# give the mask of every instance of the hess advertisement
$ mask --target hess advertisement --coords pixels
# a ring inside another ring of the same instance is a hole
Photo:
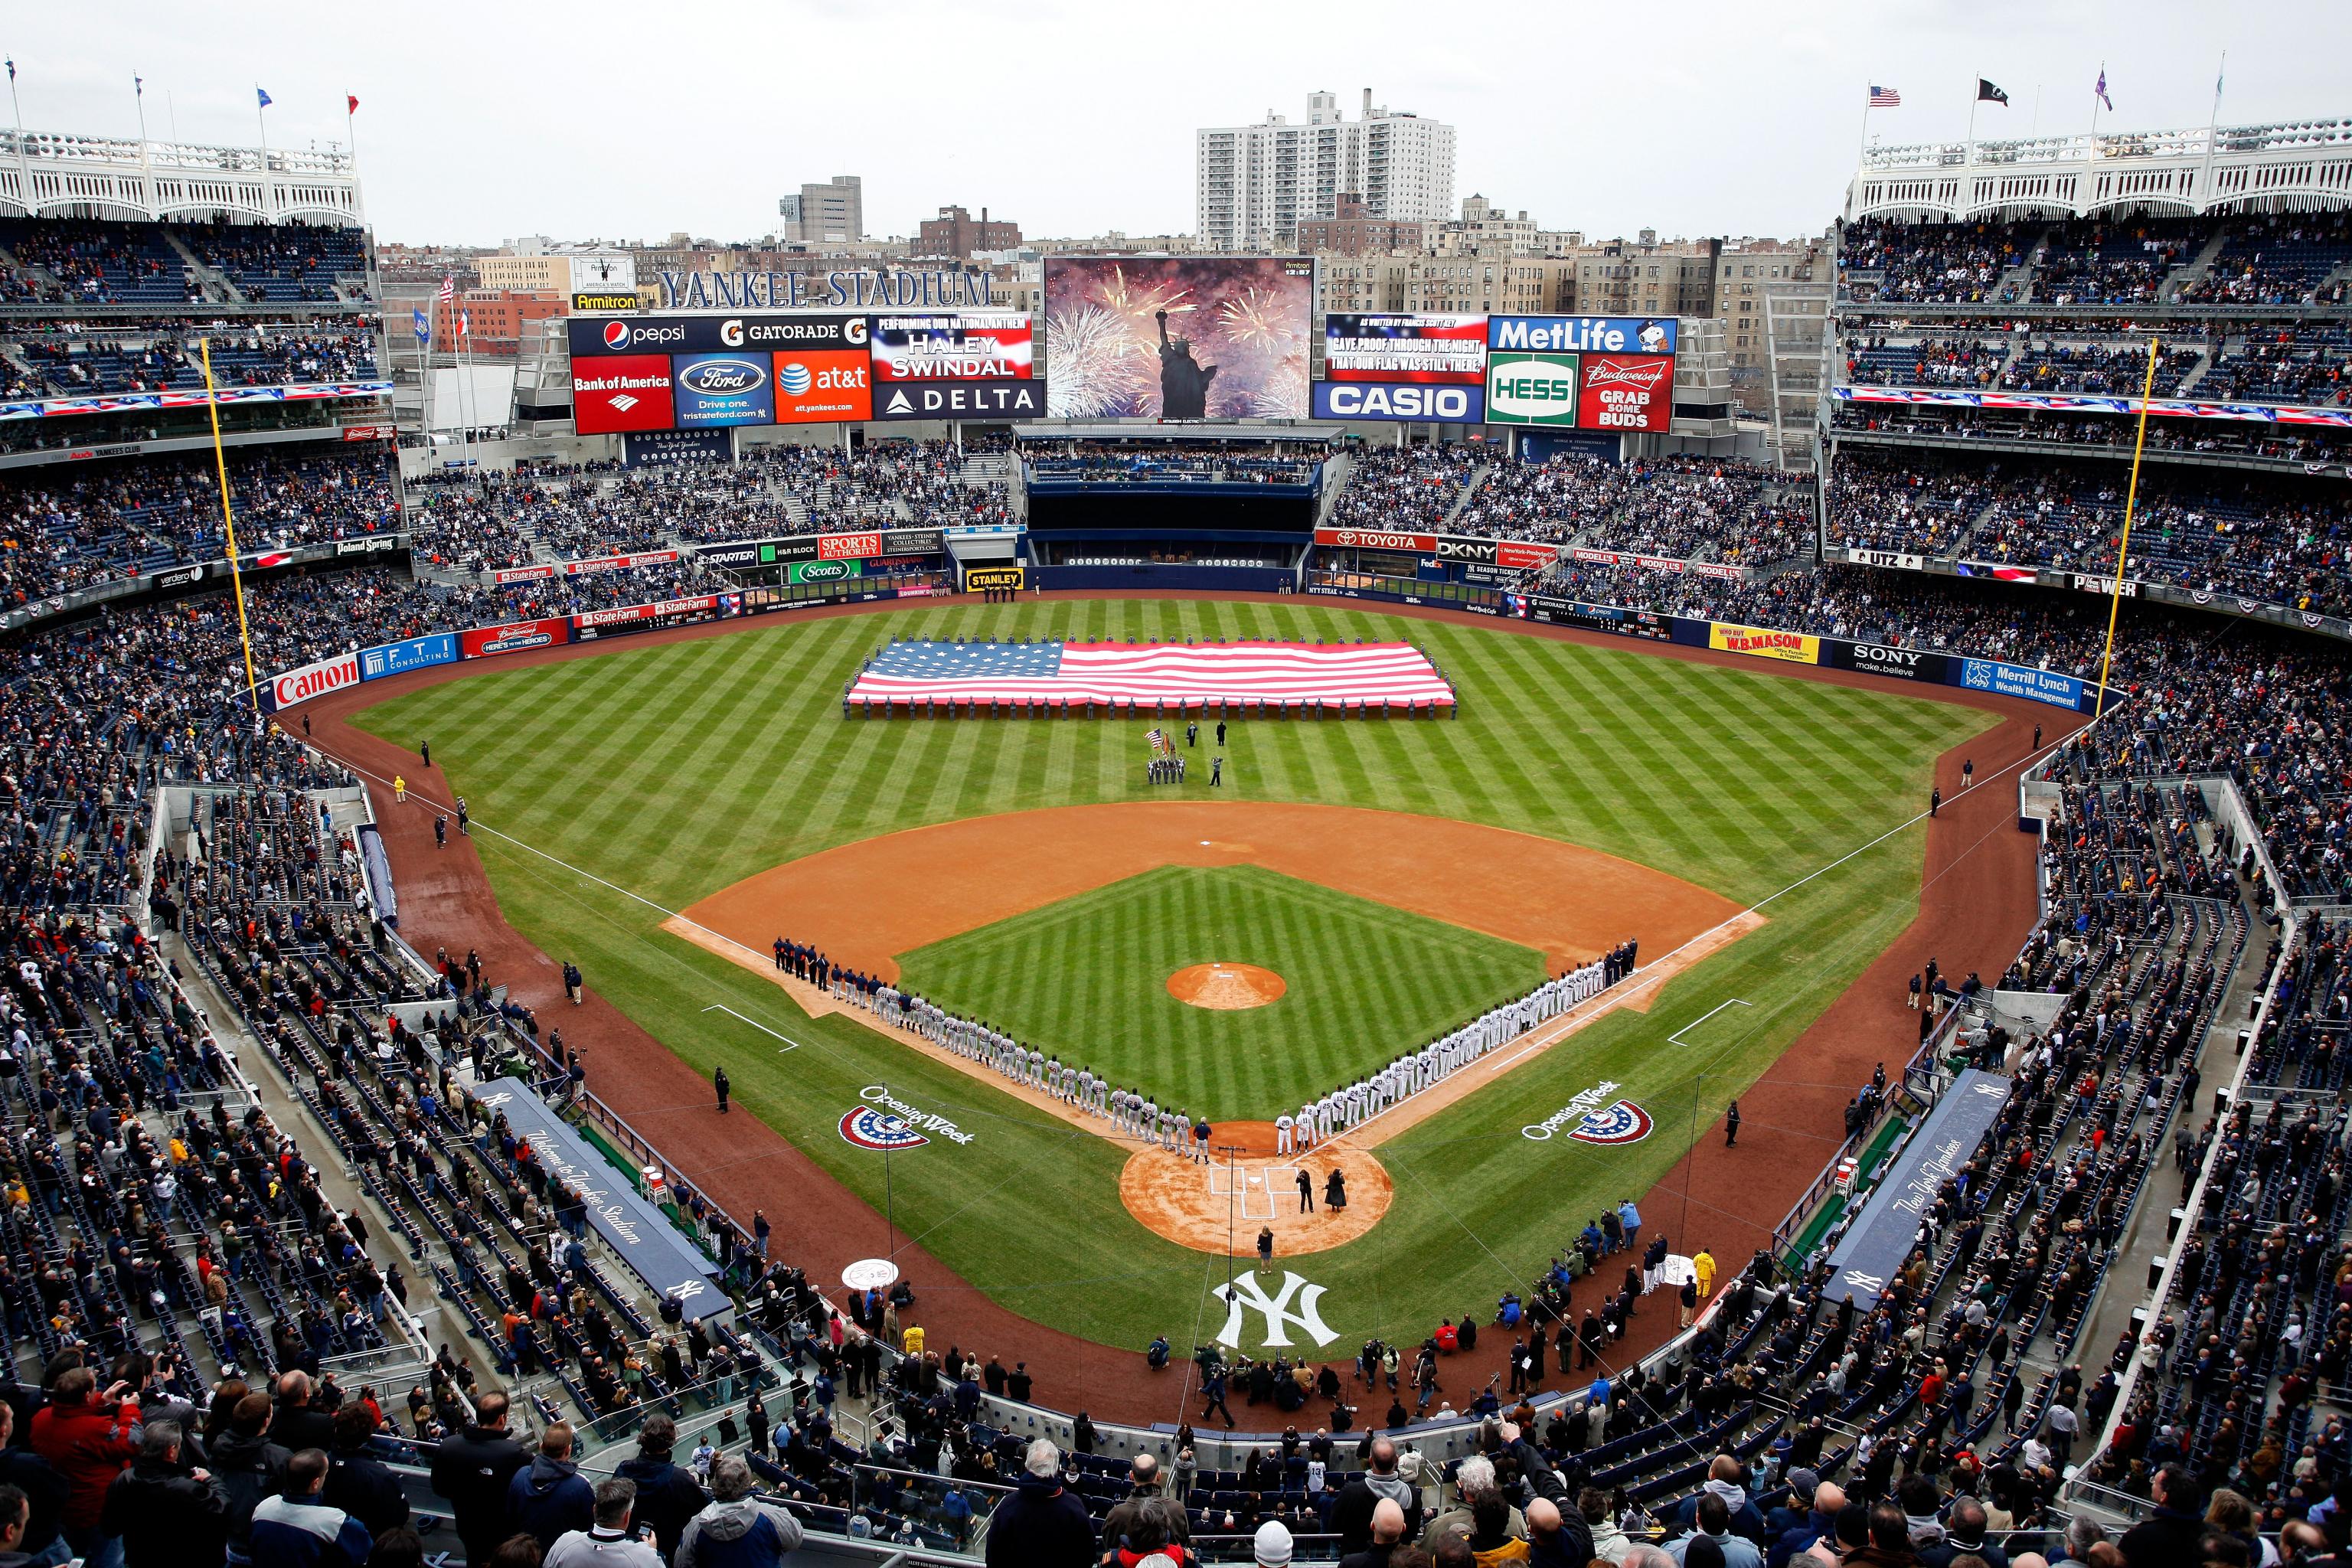
[[[1309,353],[1314,289],[1312,258],[1249,257],[1054,258],[1045,259],[1044,303],[1050,383],[1045,412],[1055,418],[1174,420],[1308,417],[1310,409]]]
[[[1496,351],[1489,353],[1486,382],[1487,423],[1506,425],[1575,426],[1578,416],[1579,355]]]

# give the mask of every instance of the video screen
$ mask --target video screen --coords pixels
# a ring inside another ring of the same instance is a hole
[[[1197,420],[1308,417],[1314,265],[1310,258],[1247,257],[1098,258],[1047,258],[1045,269],[1045,316],[1051,379],[1046,400],[1048,417],[1069,419]]]

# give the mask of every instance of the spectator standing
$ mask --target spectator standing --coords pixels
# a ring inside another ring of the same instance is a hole
[[[508,1493],[508,1521],[511,1531],[530,1534],[540,1542],[543,1553],[566,1531],[589,1530],[594,1522],[594,1494],[593,1485],[581,1476],[573,1460],[573,1430],[568,1422],[552,1423],[541,1436],[539,1453],[509,1480]]]
[[[175,1568],[221,1563],[225,1549],[228,1495],[208,1471],[183,1461],[183,1431],[177,1422],[158,1419],[145,1425],[138,1458],[110,1484],[100,1519],[103,1532],[121,1541],[125,1568]]]
[[[136,1403],[121,1399],[129,1385],[119,1381],[99,1394],[94,1373],[84,1365],[62,1372],[51,1387],[51,1403],[35,1413],[29,1427],[32,1447],[67,1484],[68,1495],[61,1517],[61,1533],[88,1568],[123,1568],[121,1542],[106,1534],[100,1524],[109,1486],[140,1451],[133,1434],[141,1420]]]
[[[434,1493],[451,1501],[454,1521],[469,1563],[486,1563],[499,1542],[508,1537],[507,1501],[510,1479],[529,1466],[529,1456],[507,1433],[509,1400],[503,1392],[490,1391],[479,1394],[475,1401],[478,1421],[459,1435],[439,1443],[432,1464],[431,1481]]]
[[[369,1452],[379,1422],[367,1405],[354,1402],[340,1408],[332,1418],[334,1439],[329,1476],[321,1493],[324,1501],[361,1520],[373,1539],[406,1525],[410,1510],[398,1479],[388,1466]]]
[[[989,1525],[986,1557],[989,1568],[1085,1568],[1094,1558],[1095,1536],[1084,1502],[1061,1486],[1059,1451],[1051,1440],[1038,1437],[1028,1446],[1016,1491],[1000,1503]],[[712,1568],[686,1562],[683,1553],[677,1568]]]
[[[647,1418],[640,1432],[637,1454],[616,1467],[616,1476],[633,1482],[635,1489],[632,1517],[641,1528],[651,1531],[665,1560],[674,1558],[688,1522],[711,1501],[709,1496],[688,1471],[672,1461],[677,1434],[675,1422],[668,1415],[656,1414]]]
[[[630,1523],[637,1488],[629,1479],[614,1477],[599,1483],[595,1489],[595,1518],[589,1531],[567,1532],[544,1557],[544,1568],[666,1568],[667,1559],[656,1547],[635,1539]]]
[[[801,1545],[804,1534],[799,1521],[788,1511],[753,1497],[754,1480],[747,1462],[740,1456],[727,1455],[715,1461],[712,1479],[715,1499],[687,1525],[675,1561],[675,1568],[771,1568]]]
[[[320,1495],[330,1467],[326,1452],[310,1447],[295,1454],[289,1459],[287,1490],[258,1504],[253,1518],[253,1568],[358,1568],[367,1561],[373,1543],[362,1521],[325,1503]]]
[[[15,1444],[16,1411],[13,1405],[0,1400],[0,1486],[12,1486],[24,1494],[26,1503],[24,1526],[16,1546],[3,1549],[21,1552],[37,1562],[46,1558],[59,1537],[60,1524],[69,1490],[63,1478],[32,1447]]]

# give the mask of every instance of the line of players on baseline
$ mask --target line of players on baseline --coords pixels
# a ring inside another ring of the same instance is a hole
[[[1172,1107],[1163,1108],[1142,1091],[1117,1088],[1087,1068],[1069,1066],[979,1021],[952,1015],[919,995],[832,966],[814,950],[779,939],[774,943],[778,967],[816,981],[837,999],[868,1008],[885,1022],[908,1028],[931,1042],[989,1067],[1012,1082],[1040,1089],[1087,1113],[1108,1120],[1120,1133],[1209,1163],[1210,1126]],[[1627,939],[1600,958],[1558,977],[1358,1081],[1276,1118],[1276,1153],[1302,1152],[1390,1110],[1528,1031],[1579,1005],[1633,973],[1638,964],[1638,939]]]

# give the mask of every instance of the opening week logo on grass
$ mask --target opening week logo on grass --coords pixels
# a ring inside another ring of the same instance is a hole
[[[970,1144],[974,1135],[960,1130],[954,1122],[893,1098],[882,1085],[869,1085],[860,1092],[864,1104],[843,1114],[837,1125],[842,1139],[855,1147],[873,1151],[901,1151],[927,1145],[932,1133],[955,1144]]]
[[[1522,1135],[1532,1141],[1548,1141],[1563,1130],[1574,1141],[1606,1146],[1628,1144],[1646,1138],[1653,1130],[1653,1120],[1647,1111],[1628,1099],[1608,1100],[1622,1085],[1606,1080],[1580,1093],[1545,1121],[1522,1127]]]

